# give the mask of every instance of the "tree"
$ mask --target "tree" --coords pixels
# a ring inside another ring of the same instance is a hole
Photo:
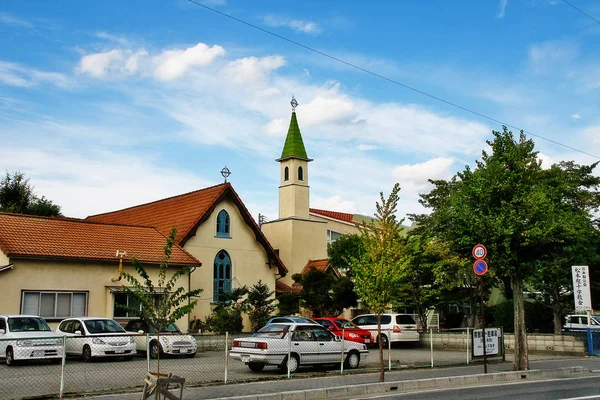
[[[397,297],[402,284],[401,272],[405,261],[404,256],[404,248],[401,236],[402,228],[401,221],[397,221],[395,214],[397,210],[400,188],[399,184],[395,184],[388,198],[384,198],[383,192],[380,193],[380,202],[376,202],[376,220],[368,223],[359,228],[365,251],[359,258],[353,257],[350,263],[356,292],[368,308],[377,314],[378,337],[381,337],[381,315]],[[383,356],[382,341],[379,339],[380,373],[380,381],[384,382],[385,374]]]
[[[209,331],[218,333],[229,332],[237,333],[243,331],[243,320],[242,315],[247,309],[247,300],[242,297],[248,294],[248,290],[246,286],[232,289],[230,293],[224,293],[224,299],[218,303],[206,319],[205,328]]]
[[[16,171],[12,175],[7,172],[0,184],[0,211],[22,214],[27,214],[45,216],[61,216],[60,206],[54,204],[49,200],[43,196],[39,198],[35,195],[33,186],[29,184],[29,179],[26,179],[24,173]]]
[[[264,326],[270,317],[275,308],[273,304],[275,300],[272,296],[273,293],[266,284],[260,280],[250,288],[248,292],[247,300],[249,307],[249,316],[253,332]]]
[[[158,268],[156,286],[146,269],[135,257],[132,261],[132,265],[141,279],[141,283],[136,276],[123,271],[123,276],[132,287],[124,286],[125,291],[137,299],[140,308],[126,307],[130,312],[151,324],[156,328],[159,344],[160,342],[160,332],[164,331],[168,326],[191,312],[198,302],[197,298],[203,289],[197,289],[186,292],[183,286],[176,286],[179,278],[191,272],[192,268],[188,266],[180,266],[173,270],[169,265],[173,246],[175,242],[176,228],[172,228],[163,251],[163,259]],[[158,357],[157,369],[160,373],[160,357]],[[172,272],[171,277],[167,275]]]
[[[360,259],[365,250],[364,247],[361,236],[356,234],[350,234],[342,236],[333,242],[328,244],[327,251],[330,265],[335,268],[343,272],[346,276],[350,277],[352,276],[352,272],[349,266],[351,258]]]
[[[563,228],[562,222],[554,213],[556,207],[544,172],[534,150],[534,143],[526,138],[522,131],[517,141],[505,126],[502,132],[493,131],[494,141],[486,141],[492,150],[491,155],[483,150],[481,160],[476,160],[476,167],[473,171],[468,166],[449,181],[441,180],[430,181],[435,187],[430,193],[421,195],[421,204],[432,209],[430,218],[440,239],[450,244],[452,251],[460,257],[469,258],[471,250],[476,243],[484,243],[488,249],[487,262],[500,279],[510,283],[514,299],[515,356],[513,365],[515,370],[528,370],[528,359],[524,305],[524,284],[537,270],[540,260],[545,258],[544,250],[557,241],[552,236]],[[591,182],[585,179],[579,179],[574,186],[581,188],[591,187]]]
[[[299,294],[299,297],[302,302],[303,306],[311,311],[314,317],[333,316],[339,315],[345,308],[357,305],[357,298],[353,288],[353,284],[349,278],[345,277],[336,277],[327,272],[312,268],[304,276],[300,274],[294,274],[292,277],[294,281],[302,285],[302,289]]]

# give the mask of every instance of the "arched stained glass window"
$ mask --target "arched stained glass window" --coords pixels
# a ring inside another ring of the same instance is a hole
[[[229,215],[225,210],[221,210],[217,216],[216,237],[230,237],[230,219]]]
[[[284,180],[287,181],[289,180],[289,168],[286,166],[284,169]]]
[[[303,169],[300,165],[298,168],[298,179],[299,181],[303,181]]]
[[[220,250],[217,254],[214,261],[213,284],[213,302],[220,302],[225,300],[225,294],[231,292],[231,260],[228,254],[225,250]]]

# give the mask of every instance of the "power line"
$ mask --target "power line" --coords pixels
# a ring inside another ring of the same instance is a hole
[[[582,14],[586,16],[597,23],[600,24],[600,21],[597,19],[588,14],[582,10],[578,8],[569,2],[565,0],[561,0],[565,3],[576,10]]]
[[[488,120],[525,133],[543,140],[589,156],[600,160],[600,156],[595,155],[545,137],[523,129],[511,124],[499,120],[468,108],[402,83],[393,79],[354,64],[308,46],[255,25],[248,22],[225,13],[193,0],[188,0],[189,2],[225,17],[233,20],[272,36],[325,57],[358,70],[407,89],[451,106]]]

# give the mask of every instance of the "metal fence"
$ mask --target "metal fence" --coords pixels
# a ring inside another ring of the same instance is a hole
[[[180,337],[161,334],[160,338],[147,335],[127,335],[83,337],[58,337],[58,350],[47,354],[53,358],[44,360],[43,339],[29,339],[25,341],[0,340],[0,357],[4,357],[8,349],[13,349],[15,363],[0,365],[0,399],[24,398],[38,396],[54,396],[67,399],[76,395],[125,391],[141,391],[146,372],[159,370],[183,377],[187,386],[203,384],[225,384],[235,382],[286,378],[286,371],[276,367],[267,367],[259,372],[253,372],[242,362],[229,356],[233,340],[250,336],[251,332],[239,334],[197,334],[193,336],[193,349]],[[462,330],[421,332],[419,342],[391,342],[383,351],[384,367],[389,370],[420,367],[436,367],[471,363],[475,361],[472,355],[472,345],[469,330]],[[303,365],[293,376],[314,376],[353,373],[357,371],[373,371],[379,368],[379,348],[372,344],[366,357],[355,370],[346,370],[340,362],[329,368],[315,368]],[[158,342],[163,353],[156,359],[151,347]],[[43,359],[32,359],[36,355]],[[28,358],[19,362],[18,358]],[[391,332],[386,332],[390,338]]]

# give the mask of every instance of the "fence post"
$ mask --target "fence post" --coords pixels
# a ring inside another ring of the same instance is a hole
[[[431,361],[431,365],[432,369],[434,367],[434,363],[433,344],[433,330],[434,329],[430,328],[430,349]]]
[[[391,345],[392,341],[391,340],[391,331],[389,328],[387,332],[388,340],[388,370],[392,371],[392,364]]]
[[[469,358],[469,346],[470,340],[469,327],[467,327],[466,336],[466,362],[468,366],[470,361]]]
[[[502,354],[502,361],[506,361],[505,354],[505,343],[503,327],[500,327],[501,336]]]
[[[343,327],[342,331],[341,346],[341,360],[340,373],[343,374],[344,368],[344,359],[345,341],[345,330]]]
[[[62,336],[62,349],[61,370],[60,385],[59,394],[59,398],[62,399],[63,398],[64,390],[64,372],[66,357],[66,336]]]
[[[288,333],[288,346],[287,365],[287,375],[288,379],[291,378],[290,366],[291,352],[291,339],[293,332],[292,330],[288,330],[287,335]]]
[[[224,383],[227,384],[228,380],[228,332],[226,332],[225,335],[225,366],[224,379]]]
[[[146,358],[147,368],[147,372],[150,372],[150,344],[149,333],[146,333]]]

